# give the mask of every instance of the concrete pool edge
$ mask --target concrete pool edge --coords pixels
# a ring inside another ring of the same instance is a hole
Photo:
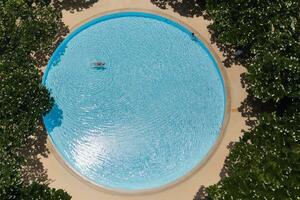
[[[168,19],[174,21],[188,30],[195,33],[195,34],[201,41],[207,49],[212,56],[217,65],[218,69],[223,80],[226,103],[224,111],[224,116],[222,126],[220,133],[216,141],[212,147],[203,159],[191,170],[185,175],[171,182],[160,187],[150,189],[140,190],[123,190],[111,188],[108,188],[102,185],[100,185],[88,179],[80,174],[74,169],[63,159],[53,143],[52,139],[48,137],[49,143],[51,147],[51,151],[62,166],[76,178],[85,184],[90,186],[95,189],[100,191],[105,192],[116,194],[122,194],[137,195],[153,193],[162,191],[173,187],[183,182],[198,172],[210,159],[218,148],[224,137],[225,133],[230,117],[231,99],[229,87],[229,81],[226,74],[221,61],[215,50],[211,48],[211,44],[207,42],[205,38],[197,31],[186,23],[175,17],[168,15],[164,13],[151,10],[139,9],[119,9],[106,12],[103,12],[86,19],[72,27],[70,32],[68,35],[72,34],[77,28],[81,26],[94,19],[101,17],[105,15],[113,14],[123,12],[142,12],[150,14],[154,14]]]

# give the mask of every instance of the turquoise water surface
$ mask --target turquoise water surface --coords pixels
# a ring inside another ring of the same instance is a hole
[[[73,170],[95,183],[112,189],[133,190],[153,189],[169,183],[187,174],[205,157],[219,136],[223,121],[225,106],[225,95],[222,78],[215,61],[205,46],[184,27],[176,23],[156,15],[133,12],[106,15],[87,23],[70,34],[57,49],[50,60],[43,79],[43,83],[50,91],[55,100],[55,104],[51,112],[44,117],[44,123],[54,145],[62,157]],[[105,68],[98,68],[93,64],[99,61],[105,63]]]

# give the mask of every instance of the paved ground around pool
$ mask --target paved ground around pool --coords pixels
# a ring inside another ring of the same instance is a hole
[[[220,175],[225,159],[229,152],[228,145],[232,142],[237,141],[242,134],[242,129],[246,129],[245,121],[238,109],[247,95],[241,84],[241,79],[240,75],[246,71],[242,66],[236,66],[234,65],[229,68],[222,67],[228,79],[228,88],[230,92],[231,105],[229,109],[230,115],[227,127],[223,137],[213,153],[201,168],[186,179],[167,189],[155,192],[143,194],[124,194],[116,193],[104,190],[91,185],[80,179],[64,165],[56,153],[48,139],[47,145],[50,151],[48,157],[41,157],[44,167],[47,171],[48,177],[51,181],[50,186],[57,188],[62,188],[72,195],[74,200],[166,200],[192,200],[194,196],[201,186],[208,186],[215,183],[220,179]],[[70,4],[63,12],[63,21],[71,30],[83,23],[104,13],[108,12],[127,9],[132,10],[138,10],[159,13],[162,15],[169,16],[178,21],[186,24],[194,29],[210,44],[210,34],[207,28],[209,22],[202,17],[187,17],[181,16],[178,12],[174,12],[173,8],[161,9],[155,5],[149,0],[94,0],[90,0],[91,4],[86,3],[81,5],[76,6]],[[215,44],[211,44],[211,47],[220,59],[224,61],[224,57]]]

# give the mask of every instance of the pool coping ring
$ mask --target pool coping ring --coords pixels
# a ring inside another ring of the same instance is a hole
[[[132,190],[120,189],[112,188],[101,185],[85,177],[78,172],[62,157],[57,149],[54,144],[48,133],[47,134],[47,138],[50,152],[54,155],[55,159],[74,177],[81,182],[87,185],[96,190],[112,194],[125,195],[144,195],[156,193],[172,188],[180,184],[182,184],[201,170],[215,153],[223,139],[225,135],[230,117],[231,111],[231,94],[229,88],[229,80],[226,73],[222,62],[220,58],[212,47],[210,43],[197,31],[192,27],[185,22],[169,14],[152,10],[144,9],[136,8],[138,9],[128,9],[120,9],[101,12],[86,19],[76,24],[70,28],[70,31],[66,37],[76,30],[76,29],[94,19],[107,15],[111,14],[115,14],[123,12],[142,12],[148,14],[154,14],[175,22],[182,26],[196,35],[201,41],[204,45],[209,51],[216,63],[221,76],[223,80],[223,84],[226,103],[225,108],[223,120],[219,135],[214,143],[208,152],[200,162],[186,174],[178,178],[173,181],[158,187],[147,189]]]

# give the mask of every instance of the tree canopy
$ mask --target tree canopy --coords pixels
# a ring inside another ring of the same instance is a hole
[[[269,0],[265,1],[255,0],[207,0],[207,12],[213,22],[209,27],[219,45],[225,50],[225,54],[234,53],[234,61],[241,62],[247,69],[245,81],[249,94],[252,95],[264,105],[272,106],[272,112],[266,112],[258,113],[256,123],[235,144],[226,160],[224,169],[227,173],[217,184],[210,186],[206,189],[209,199],[286,199],[299,199],[300,195],[300,125],[300,47],[300,2],[296,0]]]
[[[38,129],[41,125],[40,121],[42,116],[49,112],[53,104],[53,100],[47,90],[41,83],[41,78],[37,66],[38,61],[37,54],[40,52],[49,52],[57,37],[61,20],[61,14],[51,5],[49,0],[2,0],[0,3],[0,109],[0,199],[20,200],[55,199],[68,200],[72,198],[65,191],[61,190],[52,189],[43,183],[36,182],[36,180],[32,180],[31,184],[25,184],[21,175],[21,170],[27,159],[21,152],[26,145],[29,138],[39,133]]]
[[[215,185],[208,187],[207,190],[211,199],[283,199],[298,199],[300,196],[300,189],[299,185],[300,175],[300,136],[299,132],[300,128],[299,119],[300,115],[298,113],[290,112],[281,117],[277,117],[274,113],[270,114],[263,114],[258,121],[258,125],[251,130],[245,133],[238,143],[232,149],[225,165],[227,172],[227,176]]]
[[[233,49],[242,51],[242,60],[248,70],[246,75],[247,81],[247,87],[254,96],[264,101],[279,101],[286,97],[289,98],[299,98],[300,92],[300,14],[300,2],[297,0],[268,0],[264,1],[254,0],[234,0],[230,1],[222,0],[207,0],[207,12],[214,22],[209,27],[215,36],[217,41],[229,51]]]
[[[203,2],[193,0],[175,1],[152,1],[167,4],[187,16],[202,14],[204,7],[212,22],[209,27],[217,41],[226,52],[240,52],[235,54],[235,60],[242,62],[247,69],[245,80],[248,91],[263,102],[272,102],[276,109],[271,113],[260,113],[256,125],[246,132],[234,146],[229,155],[225,164],[226,176],[216,184],[206,188],[210,199],[299,199],[300,193],[299,181],[300,177],[300,146],[299,129],[300,119],[299,115],[300,77],[300,2],[296,0],[207,0]],[[50,0],[1,0],[0,5],[0,173],[0,199],[33,199],[57,199],[66,200],[71,198],[65,191],[50,188],[45,184],[34,180],[29,184],[25,184],[21,175],[21,170],[27,159],[20,152],[29,138],[38,134],[41,116],[45,115],[51,108],[53,104],[53,100],[47,90],[41,83],[41,79],[37,67],[42,57],[47,58],[57,38],[61,24],[61,12],[53,7]],[[281,111],[276,110],[287,98],[289,103]]]

